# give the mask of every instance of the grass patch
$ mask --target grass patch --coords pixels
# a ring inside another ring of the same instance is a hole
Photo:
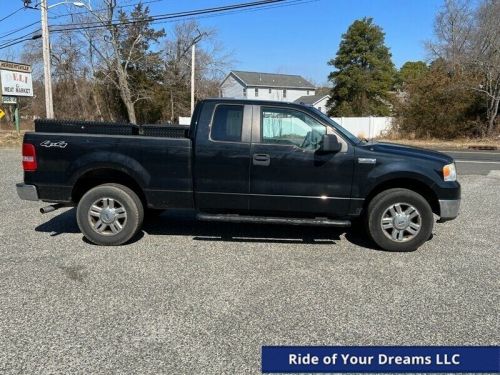
[[[22,143],[24,132],[19,133],[19,134],[15,131],[0,131],[0,147],[10,148],[15,147],[19,147],[23,144]]]
[[[460,150],[471,149],[480,149],[491,148],[500,150],[500,138],[493,138],[475,139],[461,138],[453,140],[427,139],[405,139],[389,137],[384,137],[375,140],[382,142],[387,142],[396,143],[418,147],[436,149],[456,149]]]

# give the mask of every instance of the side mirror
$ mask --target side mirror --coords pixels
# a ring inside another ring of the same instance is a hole
[[[342,147],[341,143],[339,143],[337,136],[332,134],[325,134],[322,138],[320,146],[318,150],[318,152],[323,153],[335,153],[340,151]]]

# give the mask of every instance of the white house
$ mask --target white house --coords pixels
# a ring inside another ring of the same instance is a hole
[[[296,103],[301,103],[313,106],[322,112],[326,114],[328,109],[327,106],[327,102],[330,98],[330,96],[328,95],[323,95],[321,94],[319,95],[303,96],[295,100]]]
[[[301,76],[297,75],[278,74],[240,71],[231,71],[222,82],[220,86],[221,97],[273,100],[293,102],[299,98],[305,96],[315,95],[315,87]]]

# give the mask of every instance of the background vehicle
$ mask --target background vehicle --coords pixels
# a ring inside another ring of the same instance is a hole
[[[65,205],[77,205],[78,226],[89,240],[100,245],[119,245],[128,241],[140,230],[146,211],[174,208],[196,209],[198,219],[240,222],[281,223],[348,227],[354,219],[364,218],[368,233],[381,248],[394,251],[412,251],[430,238],[434,222],[433,214],[440,216],[442,222],[457,217],[460,203],[460,187],[452,158],[437,152],[391,144],[363,142],[314,108],[298,104],[277,102],[224,99],[208,99],[197,104],[189,129],[167,127],[163,131],[157,127],[74,122],[38,121],[35,133],[26,133],[23,146],[24,183],[16,185],[21,199],[46,201],[58,204],[41,210],[46,211]]]

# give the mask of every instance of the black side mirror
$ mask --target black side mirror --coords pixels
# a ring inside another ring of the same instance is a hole
[[[341,143],[339,143],[337,136],[333,134],[325,134],[322,138],[320,146],[318,150],[318,152],[323,153],[335,153],[340,151],[342,147]]]

